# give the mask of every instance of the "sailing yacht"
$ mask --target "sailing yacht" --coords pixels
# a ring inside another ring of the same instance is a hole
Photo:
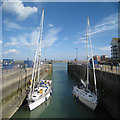
[[[87,32],[86,36],[87,50],[87,60],[86,58],[87,62],[87,80],[84,82],[81,78],[81,81],[79,85],[73,87],[73,95],[77,98],[85,105],[90,108],[90,109],[95,110],[96,107],[98,103],[97,100],[97,92],[96,81],[96,77],[94,63],[93,56],[92,47],[90,33],[89,18],[87,15]],[[89,46],[88,42],[91,44],[90,45],[91,49],[92,59],[93,72],[94,78],[95,92],[92,92],[89,88],[89,61],[88,48],[88,44]],[[89,38],[89,42],[88,40],[88,36]]]
[[[29,109],[32,110],[34,109],[49,99],[52,93],[52,81],[50,80],[42,80],[39,78],[40,74],[40,67],[41,63],[40,59],[41,55],[41,49],[42,33],[43,28],[44,12],[44,8],[42,11],[42,15],[41,19],[39,32],[38,36],[37,47],[35,56],[33,70],[31,83],[30,88],[30,90],[27,98]]]

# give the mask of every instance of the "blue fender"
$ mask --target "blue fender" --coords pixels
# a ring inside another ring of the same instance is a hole
[[[47,97],[45,97],[45,101],[47,101]]]

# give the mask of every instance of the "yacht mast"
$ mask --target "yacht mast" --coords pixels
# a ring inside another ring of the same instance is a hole
[[[97,91],[96,82],[96,78],[95,69],[93,56],[92,44],[91,40],[90,29],[90,23],[89,25],[89,29],[88,29],[90,41],[91,52],[92,58],[92,62],[93,72],[94,78],[95,90],[96,95],[97,95]],[[89,22],[89,16],[88,18],[88,24]]]
[[[86,58],[87,64],[87,88],[88,90],[89,80],[89,66],[88,68],[89,61],[88,48],[88,32],[89,22],[88,18],[89,19],[87,15],[87,26],[86,39],[87,51],[87,60]]]
[[[38,68],[38,84],[40,80],[39,81],[40,69],[40,63],[41,51],[41,46],[42,38],[43,26],[44,14],[44,8],[42,11],[42,16],[40,26],[41,30],[40,28],[40,34],[39,47],[39,52],[38,57],[39,55]]]
[[[42,16],[40,24],[40,27],[38,35],[37,47],[35,56],[34,61],[33,71],[32,75],[32,79],[30,89],[30,99],[33,91],[34,92],[35,81],[36,77],[37,69],[38,71],[38,79],[39,81],[39,77],[40,65],[40,61],[41,51],[41,47],[42,33],[43,26],[44,12],[44,8],[42,11]]]

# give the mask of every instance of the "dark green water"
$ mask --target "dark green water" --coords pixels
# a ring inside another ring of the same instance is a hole
[[[29,111],[27,104],[24,104],[16,113],[12,118],[106,118],[111,117],[108,113],[102,106],[98,106],[95,112],[94,112],[90,110],[73,97],[72,92],[73,85],[77,84],[78,82],[75,78],[67,74],[67,63],[54,63],[53,66],[53,74],[48,76],[47,75],[47,79],[52,79],[53,81],[53,94],[51,98],[45,103],[38,107],[34,110],[33,111]]]

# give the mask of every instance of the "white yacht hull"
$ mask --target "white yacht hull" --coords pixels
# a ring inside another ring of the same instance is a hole
[[[52,85],[51,87],[52,81],[50,80],[41,80],[42,82],[46,82],[45,81],[50,83],[48,85],[48,83],[44,86],[45,85],[38,87],[36,87],[34,92],[33,92],[31,96],[29,92],[28,97],[28,99],[27,97],[29,109],[32,110],[39,106],[43,103],[49,99],[53,91],[52,90]],[[41,93],[39,92],[42,88],[43,91]]]
[[[97,96],[89,91],[90,92],[86,92],[84,88],[78,89],[76,85],[73,89],[73,95],[79,99],[82,103],[88,107],[93,110],[95,110],[95,109],[97,105]],[[88,97],[91,96],[93,97]]]
[[[39,106],[47,100],[45,99],[49,99],[50,97],[50,93],[47,94],[47,95],[37,100],[36,100],[32,103],[33,102],[29,103],[29,108],[31,111],[37,107]]]
[[[79,96],[79,100],[84,104],[90,108],[90,109],[95,110],[95,109],[97,105],[97,104],[87,100],[88,99],[82,98],[84,97]]]

